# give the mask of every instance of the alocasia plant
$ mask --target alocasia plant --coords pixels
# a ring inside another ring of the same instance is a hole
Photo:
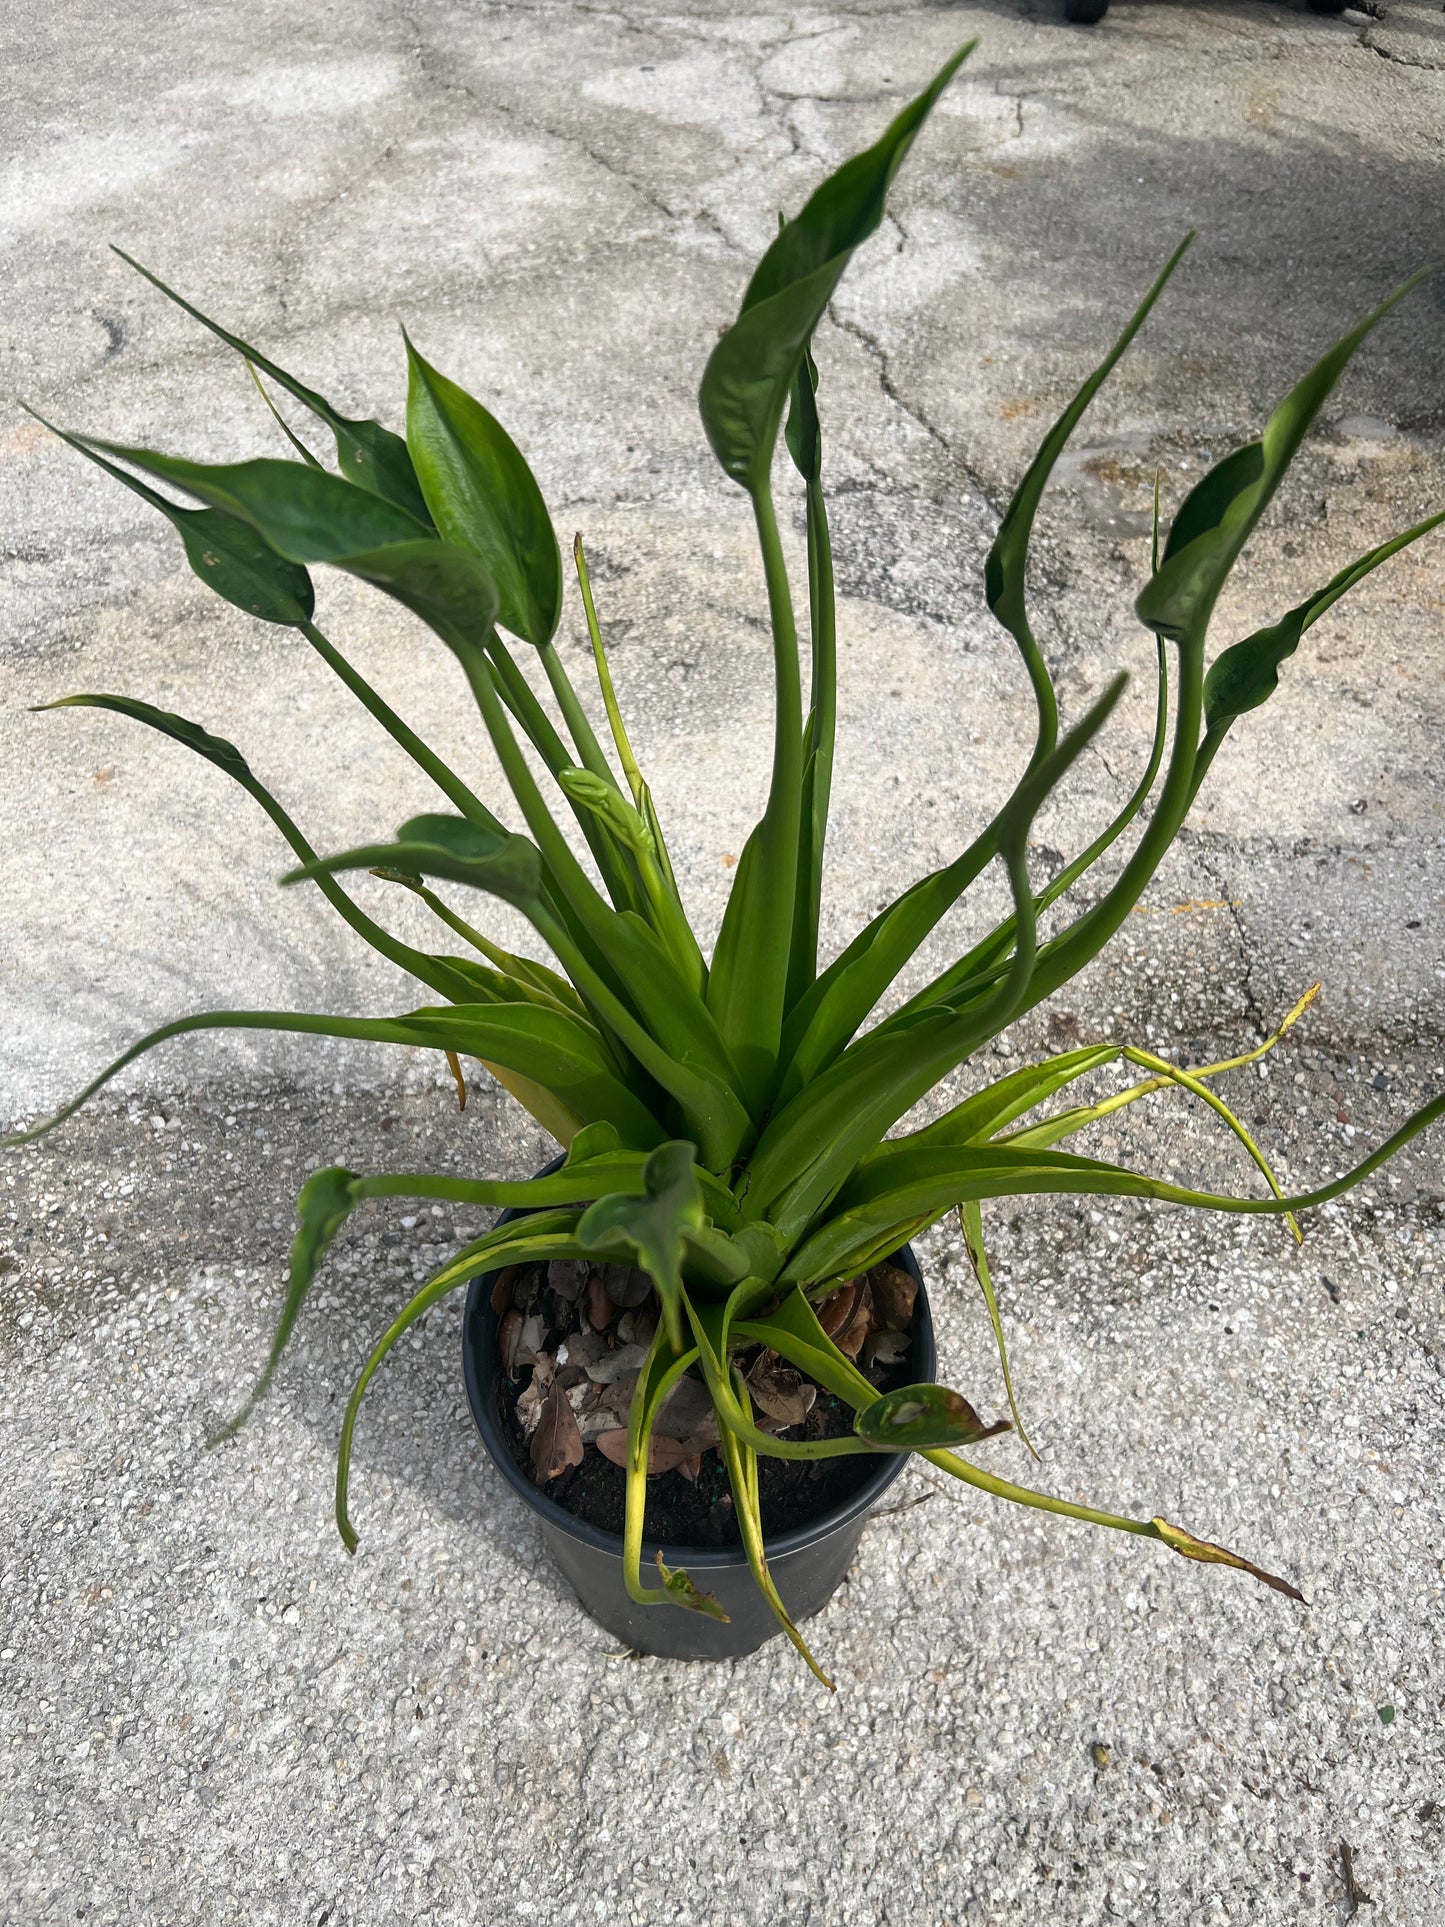
[[[1158,640],[1157,724],[1143,776],[1113,823],[1041,889],[1029,877],[1028,835],[1036,813],[1116,706],[1122,675],[1064,730],[1050,670],[1030,624],[1025,574],[1032,527],[1050,473],[1087,406],[1145,320],[1189,242],[1180,247],[1044,442],[1006,510],[984,572],[987,606],[1016,642],[1038,706],[1028,767],[993,819],[953,861],[907,888],[820,970],[817,935],[836,730],[835,600],[812,338],[854,250],[878,227],[891,181],[967,46],[871,147],[828,178],[768,247],[701,378],[702,424],[725,473],[748,494],[756,520],[775,651],[774,751],[766,808],[744,849],[711,961],[695,939],[613,692],[579,539],[575,566],[620,781],[553,644],[563,601],[563,561],[540,490],[519,450],[486,408],[434,368],[409,340],[405,436],[340,414],[323,397],[192,307],[180,304],[335,435],[334,470],[282,423],[298,459],[200,463],[76,434],[64,438],[171,519],[200,578],[241,609],[298,631],[435,783],[450,809],[406,822],[391,839],[322,859],[230,742],[133,698],[91,693],[64,700],[124,713],[195,750],[251,793],[296,854],[288,881],[315,885],[359,936],[414,975],[433,1001],[392,1018],[227,1010],[179,1018],[135,1044],[36,1137],[147,1049],[190,1030],[244,1026],[393,1042],[479,1060],[567,1149],[561,1169],[530,1181],[322,1170],[305,1185],[285,1304],[259,1394],[274,1371],[331,1239],[363,1199],[399,1195],[528,1211],[470,1243],[400,1311],[367,1362],[342,1425],[336,1515],[348,1545],[347,1473],[362,1392],[392,1345],[433,1304],[480,1273],[535,1259],[625,1260],[652,1276],[662,1312],[629,1410],[626,1585],[639,1603],[717,1610],[680,1572],[648,1584],[639,1565],[650,1432],[658,1406],[686,1371],[706,1381],[751,1568],[790,1637],[807,1654],[768,1577],[757,1494],[757,1457],[915,1451],[952,1476],[1004,1498],[1161,1541],[1186,1557],[1260,1569],[1164,1521],[1123,1518],[1018,1487],[959,1455],[990,1431],[957,1393],[926,1384],[879,1396],[815,1316],[821,1298],[956,1209],[1002,1352],[981,1229],[984,1201],[1048,1193],[1143,1197],[1239,1213],[1290,1213],[1342,1195],[1445,1110],[1440,1095],[1345,1177],[1290,1199],[1210,1081],[1245,1057],[1187,1072],[1150,1053],[1102,1042],[986,1082],[923,1129],[888,1135],[920,1099],[1100,955],[1155,874],[1237,718],[1267,700],[1307,628],[1365,574],[1445,519],[1441,512],[1366,554],[1280,620],[1210,655],[1210,618],[1225,581],[1348,359],[1418,276],[1357,325],[1279,403],[1259,436],[1214,466],[1173,516],[1136,609]],[[321,562],[360,577],[419,616],[458,660],[509,786],[521,827],[511,827],[390,708],[315,624],[311,567]],[[1100,1118],[1167,1084],[1205,1099],[1241,1140],[1270,1184],[1260,1199],[1212,1195],[1056,1147]],[[763,1344],[857,1412],[851,1437],[786,1440],[759,1427],[735,1354]],[[878,1016],[891,987],[941,919],[994,861],[1007,875],[1013,912],[907,1002]],[[388,934],[347,895],[338,878],[361,868],[417,893],[465,950],[425,953]],[[808,559],[808,696],[774,497],[775,448],[786,417],[785,445],[802,484]],[[529,921],[557,968],[502,950],[431,887],[459,885],[506,902]],[[1086,1074],[1123,1060],[1147,1075],[1113,1096],[1036,1116]],[[1105,852],[1132,831],[1133,847],[1114,880],[1075,909],[1074,892]],[[551,711],[513,645],[537,656]],[[183,509],[152,484],[167,485],[203,505]]]

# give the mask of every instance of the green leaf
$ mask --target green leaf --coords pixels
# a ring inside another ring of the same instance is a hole
[[[1223,651],[1208,671],[1204,689],[1205,724],[1212,734],[1222,733],[1239,716],[1265,703],[1278,687],[1278,668],[1296,649],[1304,633],[1346,593],[1390,557],[1445,522],[1445,509],[1372,549],[1335,575],[1325,587],[1303,601],[1275,624],[1259,630]]]
[[[1319,411],[1354,353],[1377,324],[1431,272],[1426,268],[1408,279],[1321,358],[1274,409],[1258,441],[1240,447],[1214,467],[1189,494],[1172,523],[1162,565],[1136,601],[1140,621],[1157,633],[1175,640],[1201,637],[1226,578],[1269,503]]]
[[[703,1199],[694,1146],[680,1140],[659,1145],[649,1158],[643,1174],[644,1190],[641,1194],[616,1194],[596,1199],[577,1226],[579,1239],[592,1253],[621,1257],[649,1272],[658,1291],[665,1326],[674,1354],[683,1351],[682,1270],[688,1247],[688,1232],[702,1229],[704,1221]]]
[[[299,628],[308,623],[314,611],[314,591],[307,571],[279,555],[251,525],[220,509],[187,509],[174,504],[108,460],[81,439],[62,430],[28,407],[31,416],[166,517],[180,534],[191,569],[213,592],[262,621]]]
[[[791,401],[785,432],[785,440],[794,465],[806,482],[817,482],[821,474],[821,428],[815,399],[819,380],[817,367],[810,346],[805,346],[794,378]]]
[[[247,1400],[230,1421],[207,1441],[214,1447],[240,1430],[269,1388],[324,1256],[355,1205],[355,1174],[338,1165],[316,1173],[303,1184],[297,1203],[299,1226],[291,1250],[289,1279],[285,1299],[265,1368]]]
[[[499,619],[510,631],[539,648],[551,640],[561,615],[562,557],[536,478],[508,434],[480,403],[430,365],[408,339],[407,444],[431,515],[444,539],[478,557],[497,586]]]
[[[951,1389],[933,1382],[899,1388],[876,1400],[855,1415],[854,1426],[858,1436],[875,1445],[899,1451],[911,1451],[972,1444],[1013,1429],[1007,1420],[986,1424],[967,1400]]]
[[[927,89],[903,110],[873,147],[847,161],[815,191],[799,215],[785,225],[763,257],[748,286],[738,319],[712,351],[701,384],[700,407],[707,436],[725,472],[753,492],[767,480],[782,411],[805,349],[854,251],[881,223],[888,190],[913,141],[943,89],[976,43],[968,42],[945,65]]]
[[[540,854],[528,839],[513,833],[494,833],[467,819],[435,813],[416,817],[401,826],[393,843],[359,847],[302,866],[282,878],[283,884],[379,866],[414,876],[428,876],[458,882],[494,895],[524,911],[543,904]]]
[[[514,1071],[556,1096],[582,1123],[605,1120],[615,1125],[626,1146],[650,1151],[665,1135],[643,1101],[620,1081],[595,1032],[562,1013],[526,1004],[491,1008],[470,1004],[447,1008],[428,1007],[396,1017],[372,1019],[273,1011],[227,1011],[199,1013],[162,1025],[133,1044],[48,1120],[0,1141],[5,1146],[37,1140],[71,1115],[94,1093],[137,1058],[168,1039],[210,1029],[246,1029],[317,1035],[454,1052]]]
[[[389,501],[347,486],[339,477],[292,462],[265,457],[238,464],[200,464],[142,448],[84,439],[254,526],[277,553],[299,563],[327,563],[376,586],[414,612],[466,662],[467,651],[483,646],[492,630],[497,605],[495,587],[477,558],[432,536],[426,526]]]
[[[1039,1457],[1023,1426],[1014,1390],[1000,1311],[990,1272],[983,1236],[981,1207],[976,1200],[966,1200],[959,1208],[960,1222],[970,1263],[981,1291],[990,1320],[1007,1398],[1015,1429],[1027,1449],[1037,1461]]]
[[[558,1213],[502,1224],[467,1248],[419,1291],[399,1314],[373,1350],[353,1388],[343,1421],[337,1456],[335,1513],[338,1530],[348,1550],[354,1552],[359,1541],[348,1514],[349,1475],[355,1429],[364,1395],[372,1377],[395,1344],[435,1303],[479,1274],[511,1264],[556,1259],[577,1261],[587,1255],[570,1231],[576,1214]]]
[[[428,513],[404,440],[374,420],[345,417],[320,395],[196,308],[117,246],[112,250],[167,297],[307,407],[334,434],[340,471],[350,483],[400,506],[425,523]]]
[[[559,784],[570,801],[600,818],[616,842],[635,856],[656,858],[650,829],[636,808],[629,804],[616,788],[590,771],[580,768],[568,768],[559,773]]]
[[[1010,501],[985,563],[985,596],[992,614],[1017,642],[1033,685],[1040,718],[1034,757],[1043,757],[1053,746],[1057,729],[1057,705],[1051,677],[1029,626],[1025,596],[1027,558],[1035,518],[1048,479],[1086,409],[1137,334],[1195,236],[1192,231],[1186,235],[1133,314],[1125,330],[1052,427]]]

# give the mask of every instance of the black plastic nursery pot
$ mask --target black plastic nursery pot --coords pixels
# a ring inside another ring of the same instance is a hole
[[[474,1278],[468,1291],[463,1328],[463,1371],[469,1404],[482,1439],[496,1469],[538,1519],[549,1552],[589,1616],[633,1650],[654,1656],[693,1660],[721,1660],[750,1654],[782,1630],[753,1581],[743,1548],[643,1542],[644,1579],[659,1550],[668,1566],[686,1569],[700,1589],[712,1593],[729,1616],[727,1624],[681,1608],[639,1605],[628,1596],[623,1579],[623,1539],[577,1518],[540,1489],[514,1462],[506,1434],[505,1381],[496,1348],[498,1320],[490,1304],[495,1272]],[[795,1623],[818,1613],[841,1583],[855,1554],[869,1512],[903,1469],[908,1454],[857,1460],[863,1474],[854,1492],[806,1526],[765,1540],[769,1568],[779,1593]],[[913,1312],[906,1382],[921,1383],[935,1377],[936,1349],[926,1290],[911,1246],[904,1246],[889,1261],[908,1272],[919,1287]]]

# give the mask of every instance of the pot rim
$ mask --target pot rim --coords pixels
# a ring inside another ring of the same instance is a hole
[[[600,1551],[623,1558],[624,1537],[581,1520],[543,1492],[516,1467],[506,1441],[497,1398],[485,1383],[481,1362],[494,1354],[495,1317],[489,1300],[496,1270],[475,1277],[469,1286],[462,1328],[463,1375],[469,1407],[487,1453],[513,1491],[549,1526]],[[913,1454],[901,1452],[883,1459],[852,1495],[806,1525],[764,1539],[765,1553],[771,1560],[800,1551],[848,1525],[872,1507],[901,1473]],[[931,1381],[936,1369],[936,1351],[927,1289],[910,1243],[886,1259],[907,1271],[919,1287],[914,1317],[914,1360],[921,1370],[918,1382]],[[646,1538],[641,1553],[646,1564],[661,1550],[665,1561],[694,1570],[747,1564],[743,1546],[698,1546]],[[526,1214],[509,1209],[498,1222]],[[539,1176],[561,1167],[560,1156]]]

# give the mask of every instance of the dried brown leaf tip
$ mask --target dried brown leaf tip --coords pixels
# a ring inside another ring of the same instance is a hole
[[[530,1457],[539,1479],[545,1482],[555,1479],[565,1471],[580,1464],[583,1457],[583,1445],[576,1417],[565,1392],[558,1383],[554,1382],[544,1404],[531,1442]]]
[[[1151,1522],[1159,1536],[1170,1548],[1186,1558],[1205,1563],[1218,1563],[1247,1572],[1272,1589],[1300,1603],[1307,1603],[1302,1593],[1289,1582],[1219,1545],[1201,1539],[1161,1518],[1155,1518]]]

